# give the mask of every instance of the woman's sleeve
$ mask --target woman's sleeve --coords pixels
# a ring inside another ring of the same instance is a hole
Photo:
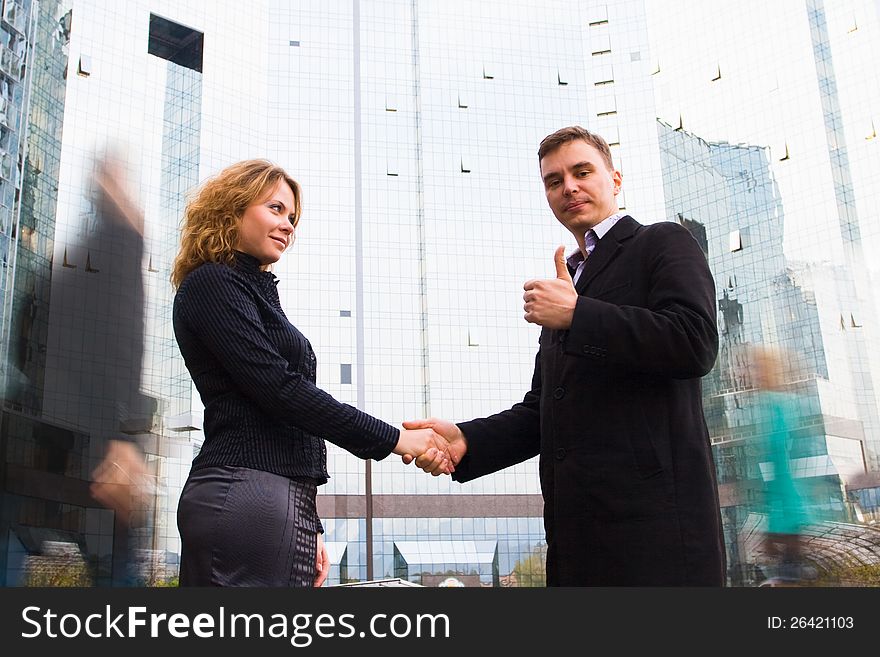
[[[399,438],[398,429],[347,404],[340,402],[319,388],[300,373],[292,370],[267,334],[250,289],[231,268],[219,265],[201,267],[190,274],[178,293],[185,296],[179,306],[180,317],[224,367],[241,394],[254,403],[269,416],[297,427],[310,434],[322,437],[361,458],[381,459],[391,453]]]

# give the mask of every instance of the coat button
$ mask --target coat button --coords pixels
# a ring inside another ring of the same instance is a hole
[[[558,387],[554,390],[553,395],[555,399],[559,400],[563,398],[565,394],[565,389],[562,387]]]
[[[567,451],[563,448],[557,448],[555,452],[555,456],[557,460],[563,460]]]

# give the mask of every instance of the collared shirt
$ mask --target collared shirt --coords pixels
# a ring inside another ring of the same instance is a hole
[[[585,246],[589,255],[598,243],[622,217],[626,216],[626,212],[619,212],[608,217],[589,230],[585,234]],[[573,278],[573,283],[577,284],[587,259],[579,249],[567,257],[567,263],[575,272]],[[591,231],[596,235],[595,243],[589,234]]]

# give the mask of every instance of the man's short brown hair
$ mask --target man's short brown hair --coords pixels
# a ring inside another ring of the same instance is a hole
[[[570,126],[558,130],[545,137],[540,143],[538,152],[539,162],[547,155],[553,152],[566,143],[577,140],[582,140],[595,147],[601,154],[609,170],[615,170],[609,145],[604,138],[579,126]]]

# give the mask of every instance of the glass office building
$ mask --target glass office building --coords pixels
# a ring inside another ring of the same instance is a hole
[[[296,244],[274,269],[284,310],[317,350],[318,384],[336,397],[394,424],[430,415],[461,421],[505,409],[523,397],[531,379],[539,329],[522,321],[522,282],[551,275],[556,245],[576,246],[546,206],[535,153],[542,137],[563,125],[580,124],[606,136],[625,181],[620,203],[642,222],[679,220],[703,241],[718,287],[723,356],[705,384],[731,549],[747,516],[740,472],[757,466],[737,453],[736,433],[748,424],[747,385],[734,381],[738,344],[774,339],[803,352],[818,453],[842,509],[848,508],[844,474],[862,448],[869,468],[876,470],[878,418],[874,365],[870,245],[880,232],[869,228],[877,194],[876,140],[864,129],[878,100],[856,82],[876,52],[877,9],[868,2],[847,2],[858,28],[841,32],[848,10],[786,2],[765,47],[776,48],[782,32],[801,48],[799,54],[751,65],[753,43],[706,11],[642,2],[435,2],[431,0],[260,0],[250,3],[182,1],[5,0],[2,25],[5,48],[20,58],[19,78],[3,66],[2,142],[18,173],[0,181],[0,228],[3,374],[0,584],[39,583],[37,564],[100,584],[111,584],[125,565],[120,545],[136,540],[139,581],[154,585],[174,578],[179,554],[175,504],[201,440],[201,407],[172,337],[170,273],[186,191],[235,160],[263,156],[285,167],[304,187],[304,210]],[[464,485],[404,466],[394,457],[369,464],[329,445],[330,480],[318,496],[332,563],[330,583],[398,577],[433,586],[452,578],[471,586],[543,585],[542,503],[535,459]],[[104,294],[123,294],[111,273],[116,252],[96,232],[91,177],[96,156],[110,149],[122,155],[146,219],[142,259],[144,341],[136,411],[122,430],[148,453],[151,501],[133,536],[88,494],[89,475],[104,455],[115,411],[95,402],[94,377],[123,380],[127,366],[83,345],[101,328],[101,313],[85,300]],[[730,106],[757,108],[769,96],[776,103],[769,119],[728,115]],[[820,258],[804,227],[813,223],[830,235]],[[711,75],[704,81],[688,49],[696,48]],[[735,232],[742,248],[729,250]]]
[[[783,377],[798,400],[790,467],[799,484],[800,497],[812,518],[838,522],[854,521],[856,512],[847,500],[846,485],[866,473],[864,432],[854,404],[843,417],[828,409],[820,388],[830,379],[825,346],[839,346],[840,334],[823,334],[812,278],[786,262],[781,243],[786,216],[771,170],[769,149],[749,145],[708,142],[658,121],[668,217],[688,227],[704,248],[717,284],[720,349],[715,368],[704,379],[704,403],[718,475],[732,584],[747,584],[755,572],[749,567],[761,558],[750,538],[762,509],[763,483],[771,477],[767,460],[757,439],[765,430],[760,391],[751,367],[750,349],[757,345],[778,347],[788,355]],[[847,285],[845,267],[822,267],[821,277],[836,285]]]

